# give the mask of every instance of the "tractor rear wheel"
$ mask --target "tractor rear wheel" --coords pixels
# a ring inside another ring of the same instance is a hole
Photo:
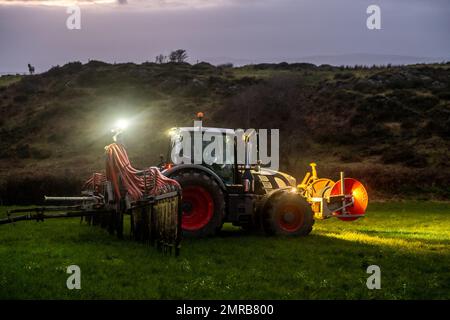
[[[264,231],[269,235],[307,236],[311,232],[314,222],[312,209],[305,199],[296,194],[293,194],[289,192],[283,192],[282,194],[276,195],[271,199],[267,200],[269,201],[263,213],[263,223]]]
[[[191,170],[178,173],[171,177],[180,183],[182,190],[182,208],[183,212],[182,219],[182,226],[183,234],[187,236],[200,237],[204,237],[214,235],[221,229],[225,212],[225,206],[224,195],[218,184],[207,174],[200,171]]]

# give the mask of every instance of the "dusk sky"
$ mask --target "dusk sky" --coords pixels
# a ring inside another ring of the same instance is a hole
[[[181,48],[186,49],[192,62],[205,60],[214,63],[232,62],[237,64],[290,61],[310,61],[316,63],[332,63],[335,56],[353,57],[356,61],[363,53],[373,63],[377,62],[371,55],[382,55],[384,59],[407,58],[414,62],[433,60],[437,61],[450,60],[450,0],[444,0],[119,0],[88,0],[82,1],[58,0],[0,0],[0,73],[13,72],[25,72],[28,62],[35,66],[37,72],[42,72],[55,65],[61,65],[71,61],[86,62],[91,59],[113,62],[136,62],[153,61],[158,53],[168,54],[171,50]],[[69,30],[66,26],[66,7],[75,3],[81,7],[81,30]],[[370,30],[366,27],[367,7],[376,3],[381,9],[381,30]]]

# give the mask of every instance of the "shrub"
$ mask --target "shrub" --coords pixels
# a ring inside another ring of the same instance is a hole
[[[337,73],[334,75],[334,79],[346,80],[347,79],[353,78],[353,74],[350,72],[339,72],[341,73]]]
[[[408,166],[413,167],[422,168],[427,166],[428,162],[425,156],[417,153],[407,147],[403,148],[395,147],[397,148],[392,148],[383,153],[381,158],[383,163],[387,164],[402,163]]]
[[[91,60],[85,65],[90,68],[95,68],[104,66],[108,66],[111,65],[102,61],[95,60]]]
[[[28,96],[26,95],[18,95],[13,98],[13,101],[19,103],[23,103],[28,101]]]
[[[0,189],[0,197],[5,205],[20,205],[39,204],[43,202],[44,195],[64,196],[71,195],[79,195],[81,191],[81,187],[83,182],[79,177],[69,176],[51,176],[47,175],[33,176],[13,176],[7,177],[3,184],[3,188]]]
[[[80,71],[82,68],[82,63],[78,61],[74,62],[72,62],[68,63],[61,68],[65,73],[70,74],[76,73]]]
[[[439,95],[437,95],[439,99],[444,100],[450,100],[450,91],[446,91],[448,92],[441,92],[437,94]]]
[[[43,149],[31,148],[31,157],[36,159],[41,160],[45,159],[50,158],[52,154],[51,150],[47,149]]]
[[[30,158],[31,156],[30,146],[27,144],[17,145],[15,152],[18,157],[23,159],[26,158]]]
[[[218,65],[219,68],[233,68],[233,64],[231,63],[226,63]]]

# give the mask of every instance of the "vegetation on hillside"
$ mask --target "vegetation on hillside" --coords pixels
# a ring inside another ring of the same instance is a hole
[[[235,68],[230,65],[216,66],[203,62],[193,65],[181,63],[108,64],[97,60],[84,64],[74,62],[55,67],[42,74],[19,77],[0,77],[0,198],[6,202],[35,201],[44,193],[75,193],[77,185],[92,172],[103,169],[103,146],[110,142],[110,128],[118,117],[127,117],[133,121],[127,135],[127,146],[132,160],[138,167],[156,164],[161,153],[166,153],[168,146],[167,130],[173,126],[190,126],[197,111],[205,112],[205,125],[225,127],[280,128],[281,169],[301,179],[310,161],[318,162],[319,174],[337,179],[339,170],[344,169],[348,175],[360,179],[367,185],[372,196],[381,197],[398,196],[420,198],[450,198],[450,190],[450,64],[417,65],[393,67],[338,67],[300,63],[261,64]]]

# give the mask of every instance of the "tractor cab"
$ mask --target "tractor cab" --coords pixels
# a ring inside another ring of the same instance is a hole
[[[211,170],[217,174],[225,183],[230,184],[237,183],[239,177],[236,173],[235,169],[237,168],[234,157],[228,152],[230,148],[235,148],[235,142],[230,133],[229,129],[214,128],[206,127],[181,127],[179,128],[173,128],[169,131],[170,139],[170,144],[167,156],[169,160],[167,167],[173,167],[179,165],[200,165]],[[213,137],[209,141],[204,139],[204,137]]]
[[[201,166],[214,172],[227,185],[245,184],[247,190],[254,190],[253,181],[248,185],[248,179],[252,180],[254,174],[274,175],[278,169],[278,130],[271,130],[269,134],[267,129],[236,129],[205,127],[202,122],[203,113],[199,113],[198,118],[193,127],[181,127],[169,129],[170,144],[167,156],[168,162],[164,164],[164,169],[180,166],[190,165]],[[287,185],[296,186],[295,179],[289,175]],[[267,155],[269,146],[271,157]]]
[[[275,176],[274,180],[278,181],[276,185],[280,187],[296,187],[296,179],[289,175],[279,172],[270,167],[272,163],[262,162],[260,158],[260,134],[258,130],[252,129],[248,130],[204,127],[200,125],[190,127],[172,128],[169,133],[171,139],[170,146],[167,156],[171,161],[165,164],[165,168],[190,165],[201,166],[214,172],[225,185],[242,185],[248,191],[254,191],[259,188],[254,182],[260,182],[257,176]],[[260,183],[263,189],[269,187],[269,183]],[[267,133],[264,133],[264,143],[266,143]],[[263,182],[269,182],[268,178],[262,178]],[[272,156],[276,153],[272,149]],[[271,158],[264,156],[266,160]],[[267,147],[261,149],[267,150]]]

